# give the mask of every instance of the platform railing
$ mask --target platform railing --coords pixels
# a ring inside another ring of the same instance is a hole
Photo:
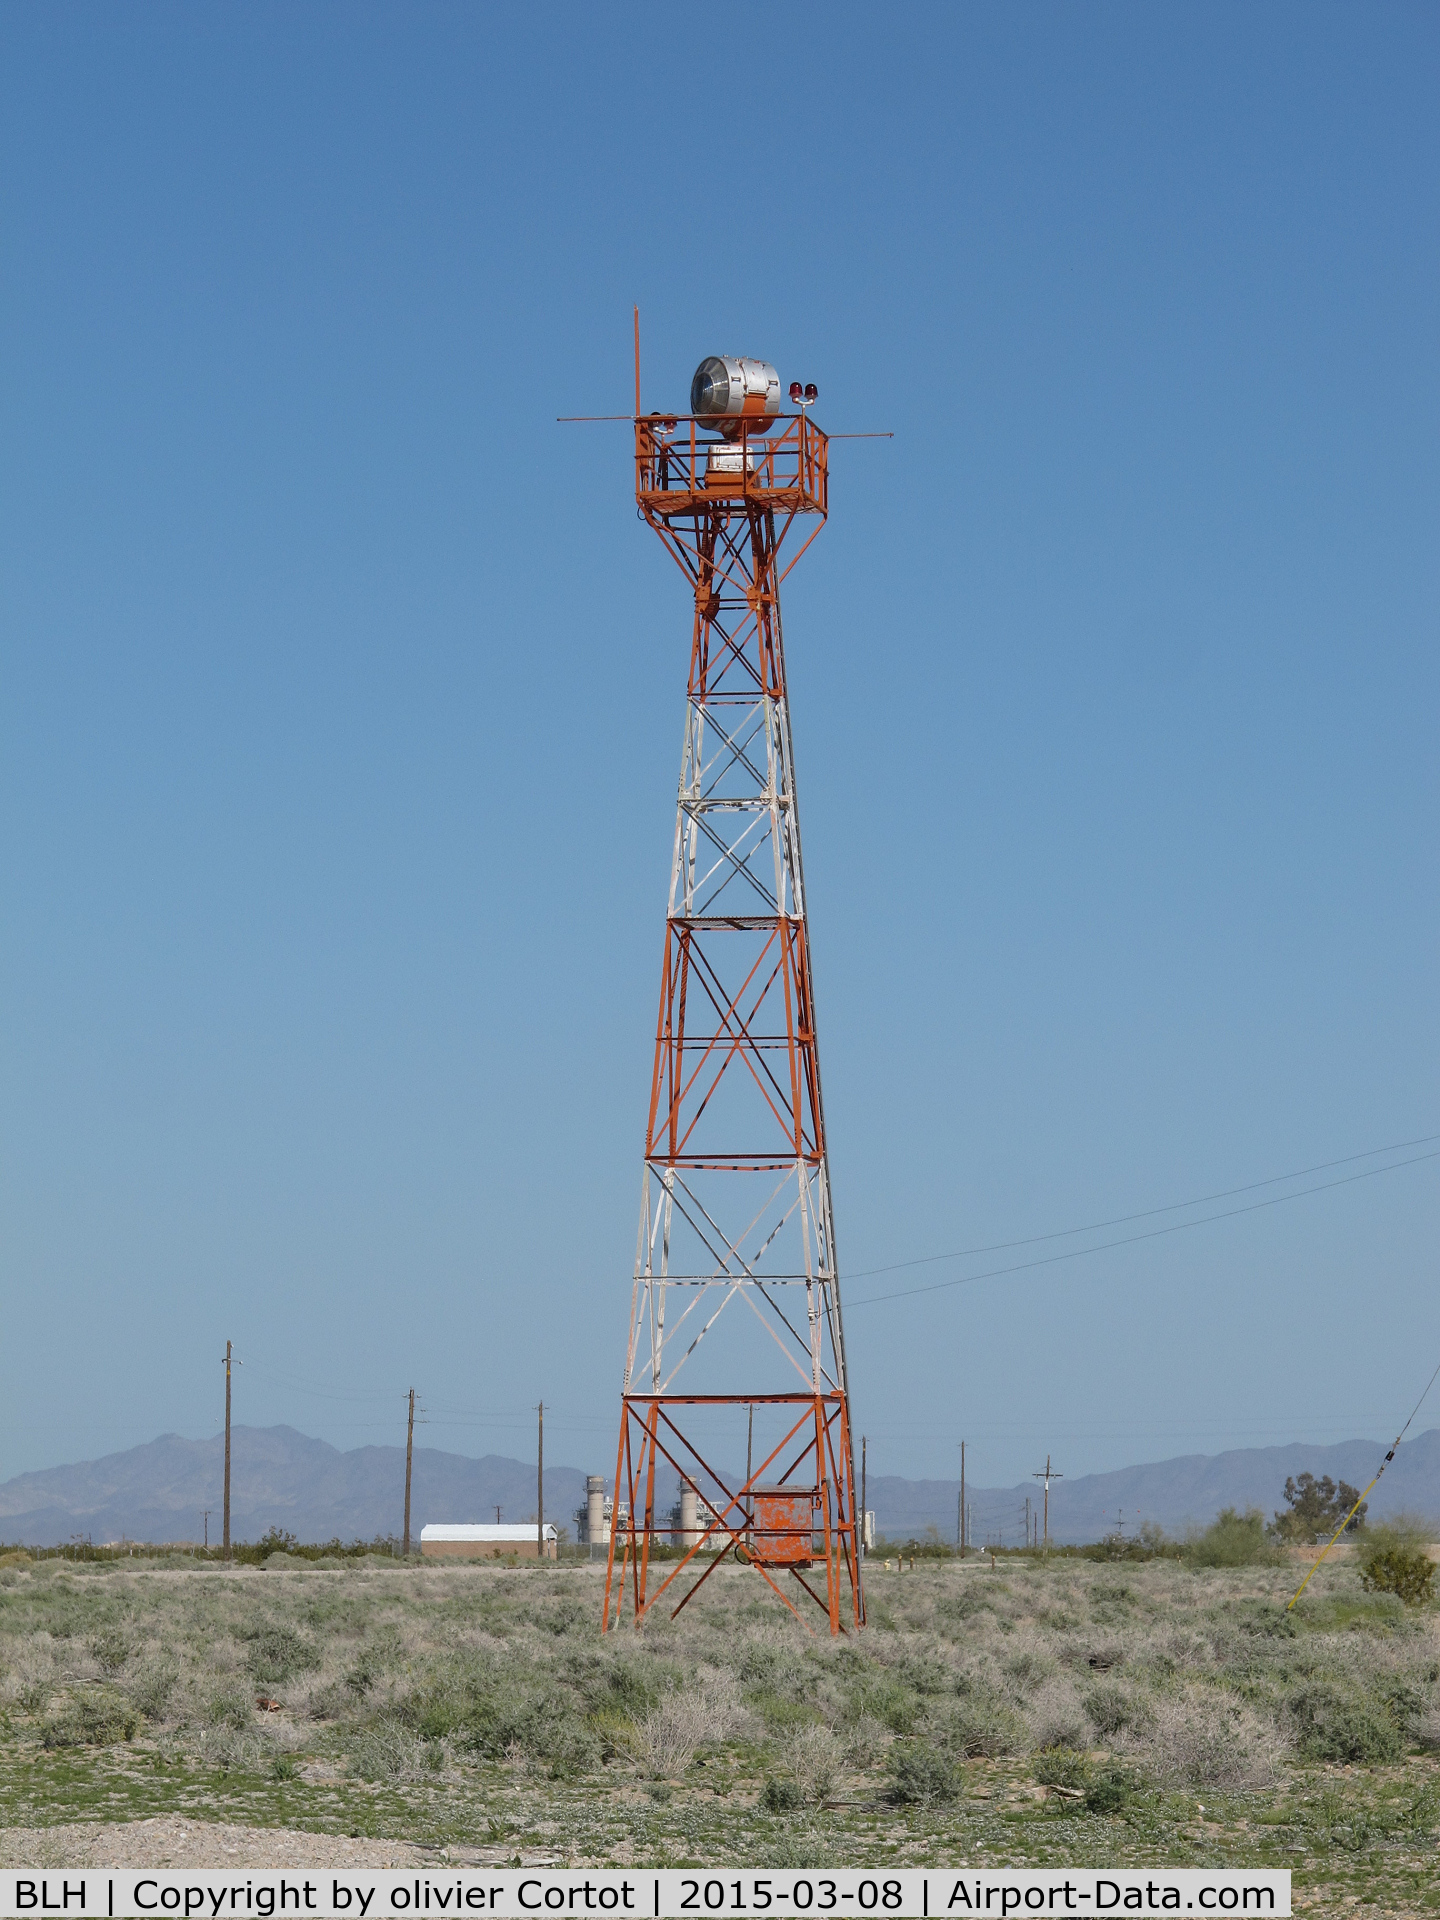
[[[663,516],[704,511],[722,501],[775,507],[790,512],[826,514],[828,505],[828,437],[805,415],[777,416],[763,435],[745,420],[737,421],[734,440],[721,435],[713,418],[654,414],[635,419],[636,500],[645,511]]]

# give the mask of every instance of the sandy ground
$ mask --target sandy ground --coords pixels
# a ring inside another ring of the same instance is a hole
[[[124,1823],[82,1822],[39,1828],[0,1828],[0,1867],[181,1868],[388,1868],[433,1867],[440,1864],[493,1865],[512,1860],[515,1855],[459,1849],[451,1852],[418,1846],[402,1840],[355,1838],[285,1829],[257,1829],[172,1815]],[[529,1856],[522,1864],[543,1864],[538,1856]]]

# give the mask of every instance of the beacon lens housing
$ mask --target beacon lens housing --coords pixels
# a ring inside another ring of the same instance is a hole
[[[691,385],[691,411],[697,418],[712,419],[725,437],[736,437],[741,420],[749,430],[763,433],[780,410],[782,389],[777,370],[767,362],[746,358],[711,356],[698,366]]]

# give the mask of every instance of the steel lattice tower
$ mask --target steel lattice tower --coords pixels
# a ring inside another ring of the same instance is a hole
[[[604,1625],[619,1624],[628,1600],[637,1627],[663,1596],[676,1613],[727,1555],[750,1565],[797,1615],[787,1574],[826,1611],[832,1633],[864,1621],[845,1358],[779,597],[780,583],[825,523],[828,489],[828,439],[803,412],[758,423],[638,414],[634,421],[637,506],[685,576],[693,604],[687,702],[622,1402]],[[651,1561],[662,1535],[688,1549],[669,1569]],[[679,1482],[678,1519],[659,1512],[656,1495]],[[781,573],[781,548],[796,527],[803,540]]]

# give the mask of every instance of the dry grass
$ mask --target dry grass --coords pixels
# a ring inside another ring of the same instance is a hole
[[[1120,1750],[1139,1762],[1142,1771],[1162,1785],[1186,1788],[1212,1788],[1254,1791],[1275,1785],[1285,1748],[1276,1726],[1260,1718],[1244,1701],[1228,1694],[1189,1689],[1157,1698],[1150,1709],[1143,1730],[1118,1741]]]
[[[814,1852],[813,1824],[904,1803],[910,1832],[965,1819],[963,1782],[980,1783],[1122,1766],[1131,1823],[1203,1790],[1256,1810],[1328,1765],[1360,1778],[1440,1747],[1440,1645],[1436,1611],[1362,1592],[1354,1569],[1324,1569],[1297,1616],[1286,1615],[1284,1569],[1196,1569],[1170,1562],[1112,1568],[1069,1562],[870,1572],[870,1629],[839,1641],[795,1627],[742,1569],[721,1568],[679,1620],[598,1636],[598,1586],[590,1570],[286,1569],[241,1574],[14,1566],[0,1569],[0,1762],[34,1775],[35,1755],[58,1752],[106,1766],[142,1749],[159,1777],[276,1784],[274,1792],[370,1796],[344,1805],[452,1806],[499,1832],[523,1804],[534,1835],[549,1832],[547,1808],[570,1808],[554,1842],[606,1858],[691,1857],[701,1807],[715,1834],[735,1833],[776,1863]],[[1060,1808],[1031,1783],[1024,1806]]]
[[[1112,1571],[1065,1564],[1047,1570],[942,1567],[929,1577],[871,1575],[873,1630],[853,1645],[806,1637],[758,1601],[745,1577],[715,1580],[685,1621],[599,1641],[592,1612],[564,1574],[463,1586],[441,1573],[318,1576],[284,1571],[237,1580],[197,1574],[155,1581],[124,1574],[11,1573],[0,1597],[0,1689],[21,1722],[96,1686],[124,1694],[149,1725],[195,1746],[257,1725],[256,1696],[278,1700],[290,1727],[324,1729],[331,1746],[350,1744],[372,1772],[385,1752],[407,1752],[384,1771],[419,1767],[408,1743],[444,1740],[458,1752],[519,1752],[529,1761],[585,1773],[628,1746],[655,1777],[679,1778],[703,1751],[769,1737],[791,1754],[832,1752],[873,1769],[888,1738],[925,1735],[968,1757],[1119,1744],[1164,1780],[1216,1776],[1211,1745],[1253,1751],[1257,1778],[1299,1740],[1290,1706],[1318,1683],[1383,1700],[1401,1736],[1433,1737],[1437,1701],[1434,1613],[1411,1615],[1378,1597],[1320,1601],[1298,1632],[1278,1604],[1282,1579],[1266,1568],[1199,1573],[1169,1563]]]

